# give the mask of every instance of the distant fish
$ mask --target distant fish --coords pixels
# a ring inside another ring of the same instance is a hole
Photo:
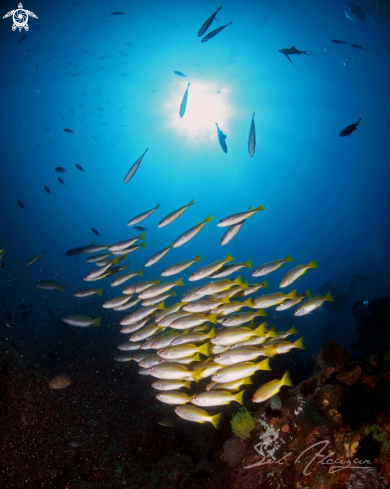
[[[229,22],[229,23],[216,29],[211,32],[201,40],[202,43],[205,42],[209,41],[212,38],[218,34],[218,33],[229,25],[233,23],[234,22]]]
[[[42,187],[44,188],[45,192],[49,194],[50,196],[51,194],[51,193],[50,189],[46,186]]]
[[[258,206],[260,207],[255,208],[251,208],[246,211],[241,212],[234,214],[220,220],[217,224],[218,227],[225,227],[234,225],[239,223],[254,215],[256,213],[260,211],[263,211],[264,209],[263,205]]]
[[[216,123],[218,133],[218,137],[220,145],[222,149],[226,154],[227,152],[227,148],[226,141],[225,141],[227,137],[219,128],[218,124]]]
[[[57,178],[57,179],[61,184],[66,185],[62,178],[58,177]]]
[[[74,295],[79,298],[82,298],[90,296],[96,294],[102,297],[103,289],[87,288],[89,289],[83,289],[79,291],[77,291]]]
[[[220,6],[204,23],[200,29],[198,33],[198,37],[199,37],[203,36],[208,29],[215,18],[220,9],[222,9],[222,6]]]
[[[43,290],[58,290],[62,293],[67,285],[59,285],[56,281],[40,280],[42,281],[38,281],[35,285],[36,288]]]
[[[145,228],[141,226],[135,226],[132,228],[138,231],[142,231],[141,232],[149,230],[147,229],[149,228]]]
[[[170,213],[159,222],[158,227],[159,228],[165,227],[167,225],[171,223],[175,220],[184,212],[191,206],[195,204],[195,202],[193,198],[190,203],[184,206],[183,206],[176,210]]]
[[[55,170],[56,172],[61,173],[65,173],[66,171],[66,169],[62,167],[56,167]]]
[[[114,11],[116,12],[111,12],[111,15],[125,15],[125,12],[120,12]]]
[[[351,44],[352,47],[361,49],[366,51],[367,50],[363,47],[357,44]]]
[[[45,250],[45,251],[34,257],[28,261],[27,266],[29,266],[33,264],[47,252],[47,250]]]
[[[140,222],[145,219],[150,215],[158,208],[160,207],[160,206],[159,202],[155,207],[136,216],[134,218],[130,219],[127,225],[127,226],[131,226]]]
[[[80,165],[76,163],[75,166],[76,168],[83,172],[86,172],[81,165]]]
[[[197,224],[180,235],[174,242],[172,246],[174,248],[178,247],[183,245],[194,237],[204,226],[204,225],[213,220],[213,218],[212,217],[208,215],[205,219],[205,220]]]
[[[343,137],[348,136],[354,131],[356,130],[362,118],[360,118],[357,122],[350,125],[349,125],[340,132],[339,136]]]
[[[180,106],[180,110],[179,114],[181,119],[185,114],[187,103],[188,93],[188,89],[190,85],[190,83],[188,83],[187,88],[184,95]]]
[[[63,131],[67,133],[74,133],[74,131],[70,129],[66,128],[64,128]]]
[[[98,326],[100,326],[101,317],[94,319],[91,318],[86,316],[70,315],[61,320],[73,326],[86,327],[93,325]]]
[[[22,201],[17,201],[18,204],[21,209],[22,207],[23,211],[25,209],[24,204]]]
[[[24,40],[25,40],[27,36],[25,34],[17,41],[20,43]]]
[[[124,179],[124,184],[125,184],[133,177],[142,161],[142,160],[144,156],[148,150],[148,147],[145,151],[132,166],[127,173]]]
[[[179,71],[174,71],[175,74],[182,77],[188,77],[188,76]]]
[[[99,232],[94,228],[91,228],[91,230],[95,235],[100,236],[101,236]]]
[[[250,156],[253,157],[255,152],[256,138],[255,128],[254,117],[255,113],[254,111],[252,118],[249,135],[248,144],[248,148]]]
[[[348,43],[348,42],[335,39],[336,40],[331,40],[332,43],[342,44],[347,43]]]
[[[298,55],[302,54],[309,55],[314,55],[315,53],[308,51],[301,51],[296,48],[295,47],[295,46],[290,47],[292,48],[285,48],[278,51],[281,53],[295,66],[293,62],[289,56],[292,55]]]

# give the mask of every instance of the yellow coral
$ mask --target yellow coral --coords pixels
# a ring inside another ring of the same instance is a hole
[[[251,430],[255,427],[256,423],[256,418],[253,417],[246,408],[241,408],[233,417],[231,421],[230,421],[233,433],[237,436],[242,439],[247,439],[250,435]]]

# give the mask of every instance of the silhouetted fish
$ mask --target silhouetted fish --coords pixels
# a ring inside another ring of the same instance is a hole
[[[91,230],[95,235],[100,236],[101,236],[99,232],[94,228],[91,228]]]
[[[347,43],[349,42],[338,40],[331,40],[331,42],[339,44]]]
[[[86,172],[81,165],[80,165],[76,163],[75,166],[76,168],[83,172]]]
[[[147,231],[148,229],[149,228],[145,228],[141,226],[135,226],[132,228],[138,231],[142,231],[140,232],[144,231]]]
[[[49,194],[50,196],[51,194],[51,193],[50,189],[46,186],[42,187],[44,188],[45,192]]]
[[[222,9],[222,6],[220,6],[204,23],[200,29],[198,33],[198,37],[201,37],[207,31],[210,26],[212,22],[215,18],[219,10]]]
[[[125,15],[125,12],[118,12],[114,11],[116,12],[111,12],[111,15]]]
[[[216,29],[211,32],[201,40],[202,44],[204,42],[206,42],[212,38],[229,25],[233,23],[234,22],[229,22],[229,23]]]
[[[227,137],[219,128],[218,124],[216,123],[218,133],[218,137],[220,145],[222,149],[226,154],[227,152],[227,148],[226,141],[225,141]]]
[[[74,131],[68,128],[64,128],[63,131],[69,133],[74,133]]]
[[[366,51],[367,50],[363,47],[357,44],[351,44],[352,47],[361,49]]]
[[[298,55],[303,54],[308,55],[312,55],[316,54],[308,51],[300,51],[294,46],[290,47],[292,48],[284,48],[278,51],[281,53],[295,66],[293,62],[290,58],[289,56],[292,55]]]
[[[64,181],[62,181],[64,180],[59,177],[57,177],[57,179],[61,184],[66,185]]]
[[[19,201],[17,201],[17,202],[19,206],[20,207],[24,210],[25,209],[24,204],[23,202]]]
[[[350,125],[349,125],[341,131],[339,135],[342,137],[350,135],[352,132],[356,130],[362,118],[360,118],[357,122]]]
[[[62,173],[66,172],[66,169],[62,167],[56,167],[55,170],[57,172]]]
[[[188,94],[188,90],[190,85],[190,83],[188,83],[187,88],[182,99],[182,102],[181,102],[179,114],[181,119],[185,114],[187,103]]]
[[[178,71],[174,71],[175,74],[182,77],[187,77],[187,75],[183,74],[184,73]]]
[[[24,40],[25,40],[27,36],[26,35],[25,33],[18,41],[20,43]]]

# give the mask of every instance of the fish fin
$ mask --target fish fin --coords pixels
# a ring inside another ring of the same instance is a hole
[[[264,317],[268,316],[266,312],[265,313],[264,309],[258,309],[258,311],[256,313],[257,318],[258,316],[262,316]]]
[[[240,391],[242,392],[238,392],[238,393],[234,395],[234,400],[242,405],[243,405],[243,398],[244,392],[245,390]]]
[[[203,354],[204,355],[208,357],[209,355],[209,342],[208,342],[204,344],[200,346],[199,345],[198,352]]]
[[[121,260],[126,260],[128,255],[128,253],[127,253],[123,255],[122,254]]]
[[[260,205],[260,206],[254,209],[254,210],[259,211],[265,210],[264,206],[262,205]]]
[[[291,292],[287,294],[286,293],[286,297],[292,300],[296,299],[297,298],[296,291],[297,290],[295,290]]]
[[[137,275],[141,276],[145,275],[143,273],[143,271],[141,268],[137,273]]]
[[[138,237],[139,240],[144,240],[145,236],[145,234],[143,231]]]
[[[183,387],[190,388],[191,388],[191,384],[188,380],[187,382],[183,382]]]
[[[66,286],[66,285],[61,285],[60,284],[59,289],[62,294],[64,290]]]
[[[275,329],[275,326],[271,326],[273,327],[267,332],[269,337],[276,337],[274,338],[278,337],[277,333]]]
[[[117,256],[114,260],[113,258],[112,265],[117,265],[121,259],[122,258],[118,256],[118,258]]]
[[[243,265],[244,267],[249,268],[253,268],[251,261],[252,260],[249,260],[243,263]]]
[[[184,285],[183,278],[182,276],[181,278],[176,281],[175,283],[174,281],[175,285],[182,286]]]
[[[260,284],[263,288],[269,289],[268,283],[266,280],[264,281]]]
[[[102,317],[97,317],[99,318],[96,318],[93,322],[94,325],[98,327],[100,326],[100,324]]]
[[[176,291],[174,290],[170,295],[170,297],[175,297],[176,295]]]
[[[264,355],[268,357],[273,357],[274,355],[273,350],[271,346],[269,346],[264,348]]]
[[[139,246],[145,248],[146,248],[146,242],[145,241]]]
[[[215,314],[207,316],[207,321],[212,323],[215,324],[217,323],[217,314]]]
[[[255,209],[250,205],[249,204],[248,211]]]
[[[307,290],[303,295],[307,297],[308,298],[312,298],[312,295],[311,295],[309,290]]]
[[[159,201],[158,203],[154,209],[156,209],[160,207]]]
[[[230,300],[229,294],[227,294],[222,300],[222,304],[230,304],[231,301]]]
[[[156,286],[157,285],[161,283],[161,279],[160,278],[158,279],[157,280],[153,282]]]
[[[102,296],[103,290],[103,288],[99,288],[101,289],[96,290],[96,293],[100,296]]]
[[[201,354],[197,353],[192,357],[192,361],[200,361],[201,359],[200,355]]]
[[[233,282],[241,286],[243,286],[242,278],[241,275],[240,276],[236,278]]]
[[[195,257],[194,260],[194,261],[199,262],[197,261],[202,261],[201,255],[199,255]]]
[[[211,221],[215,218],[212,218],[209,214],[204,221],[204,223],[206,223]]]
[[[290,255],[289,254],[282,260],[285,262],[289,262],[293,261]]]
[[[265,337],[266,332],[266,322],[262,322],[255,330],[252,331],[257,335],[255,336]]]
[[[217,429],[219,429],[219,426],[221,421],[222,413],[220,413],[210,417],[212,418],[210,420],[210,421],[213,426]]]
[[[253,308],[253,303],[251,298],[248,298],[248,299],[243,302],[243,303],[246,307]]]
[[[293,384],[291,380],[289,370],[286,370],[286,371],[281,380],[282,385],[287,385],[285,386],[293,387]]]
[[[222,259],[223,262],[227,262],[232,261],[235,259],[231,256],[230,252],[223,261]]]
[[[333,302],[334,302],[333,296],[332,296],[331,292],[328,292],[325,297],[325,301],[326,300]]]
[[[269,365],[269,358],[267,358],[256,364],[259,368],[261,370],[271,370],[271,367]]]
[[[308,264],[309,269],[310,268],[318,268],[318,264],[317,264],[316,260],[314,260],[312,261]]]
[[[195,382],[199,382],[203,377],[202,378],[202,373],[204,369],[200,369],[195,371],[190,372],[192,378]]]
[[[187,204],[187,207],[191,206],[195,204],[195,200],[193,198],[189,204]]]
[[[163,301],[157,305],[157,308],[163,310],[167,309],[165,307],[164,301]]]
[[[126,265],[121,268],[125,269],[128,269],[129,265],[128,262]]]
[[[298,332],[295,327],[294,325],[293,327],[289,329],[286,333],[286,335],[290,335],[298,333]]]
[[[293,343],[295,346],[295,348],[304,349],[306,349],[303,342],[303,337],[301,337],[301,338],[297,340]]]
[[[213,327],[207,335],[208,338],[213,338],[215,335],[215,327]]]

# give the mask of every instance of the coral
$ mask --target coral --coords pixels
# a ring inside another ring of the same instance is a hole
[[[332,341],[325,343],[325,347],[322,353],[322,357],[324,361],[328,367],[336,368],[340,368],[345,365],[349,364],[351,361],[351,356],[349,352],[337,342]]]
[[[359,470],[352,474],[348,482],[347,489],[384,489],[384,485],[382,484],[381,479],[378,475],[377,471],[374,469],[370,469],[365,471]]]
[[[359,381],[362,375],[362,369],[360,366],[356,366],[354,369],[348,372],[341,373],[336,377],[336,381],[338,382],[349,386],[354,384]]]
[[[234,439],[230,439],[226,441],[223,447],[223,454],[219,457],[225,462],[230,466],[234,466],[238,464],[243,459],[245,451],[245,446],[241,443],[239,439],[235,438]]]
[[[279,430],[275,428],[272,424],[268,424],[266,420],[264,413],[259,419],[259,422],[264,430],[260,436],[260,449],[257,449],[257,452],[261,455],[265,457],[270,458],[274,457],[275,452],[279,449],[284,440],[279,440]]]
[[[317,426],[324,427],[328,428],[331,423],[330,419],[322,415],[320,411],[314,406],[312,402],[306,402],[303,406],[303,415],[307,423],[313,426]]]
[[[246,439],[250,437],[250,433],[256,424],[256,418],[253,417],[246,408],[243,407],[234,415],[231,421],[230,421],[233,433],[241,439]]]
[[[279,410],[282,406],[282,402],[280,396],[277,394],[273,395],[270,400],[271,409],[275,410]]]
[[[378,426],[374,425],[367,428],[366,427],[365,434],[367,435],[372,434],[372,436],[373,440],[380,444],[381,449],[381,453],[385,454],[386,453],[390,453],[390,425],[387,425],[385,429],[381,432],[380,433]]]

